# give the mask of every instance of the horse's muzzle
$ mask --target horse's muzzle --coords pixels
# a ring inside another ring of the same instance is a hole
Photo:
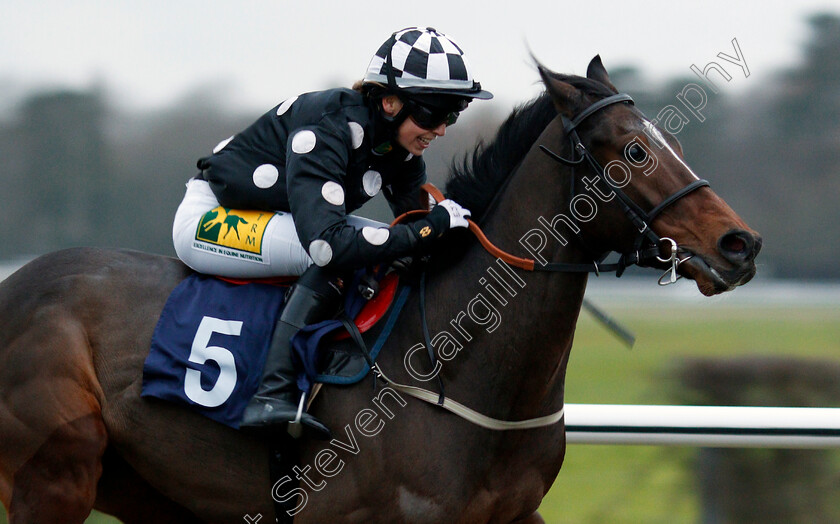
[[[750,281],[756,273],[755,259],[762,246],[762,239],[758,234],[746,230],[736,229],[726,233],[719,238],[717,244],[719,257],[705,257],[696,252],[680,266],[680,273],[684,276],[691,278],[697,283],[698,288],[704,295],[709,296],[729,291]],[[723,264],[711,262],[711,258],[722,259]]]

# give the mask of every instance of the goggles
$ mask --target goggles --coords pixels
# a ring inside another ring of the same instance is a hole
[[[454,124],[457,120],[460,114],[460,110],[452,110],[452,107],[446,109],[440,108],[434,108],[420,103],[415,100],[409,99],[404,102],[413,121],[420,127],[427,130],[432,130],[437,128],[442,124],[449,126]]]

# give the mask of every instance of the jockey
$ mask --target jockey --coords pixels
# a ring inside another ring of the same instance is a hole
[[[179,259],[198,272],[244,278],[302,275],[287,296],[285,308],[275,328],[260,387],[246,408],[240,427],[261,428],[299,420],[312,436],[329,439],[329,431],[322,423],[302,410],[304,400],[297,389],[289,339],[303,326],[323,320],[337,310],[343,286],[354,270],[422,252],[450,228],[466,226],[470,212],[449,199],[439,203],[423,220],[392,226],[349,215],[381,190],[395,215],[425,207],[419,188],[427,180],[422,153],[453,124],[472,99],[492,99],[473,78],[460,48],[447,36],[431,28],[414,28],[394,32],[375,54],[362,81],[350,89],[341,88],[303,94],[284,101],[241,132],[217,145],[211,156],[198,160],[199,173],[189,183],[174,220],[173,239]],[[246,243],[243,251],[207,244],[202,234],[218,224],[226,241]]]

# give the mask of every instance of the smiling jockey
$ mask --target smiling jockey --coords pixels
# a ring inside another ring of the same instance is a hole
[[[329,430],[310,414],[301,413],[304,400],[296,387],[289,338],[303,326],[323,320],[337,310],[345,279],[356,269],[420,253],[450,228],[467,226],[468,211],[449,199],[438,204],[428,216],[413,223],[392,226],[349,215],[382,190],[395,216],[423,206],[419,188],[427,180],[422,152],[451,125],[471,100],[493,98],[473,78],[462,51],[450,38],[431,28],[409,28],[394,33],[376,52],[362,81],[351,90],[342,88],[304,94],[285,100],[244,130],[217,145],[211,156],[198,160],[199,174],[187,183],[187,191],[174,220],[173,239],[178,257],[196,271],[232,277],[302,276],[291,289],[273,336],[260,387],[246,409],[240,427],[261,428],[299,420],[313,437],[329,438]],[[209,235],[213,225],[227,225],[226,234]]]

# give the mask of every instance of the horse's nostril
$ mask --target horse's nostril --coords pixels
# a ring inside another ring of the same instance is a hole
[[[735,230],[727,233],[720,238],[718,244],[721,254],[728,260],[734,263],[738,263],[750,260],[755,257],[760,246],[760,240],[748,232],[741,230]]]
[[[746,241],[742,238],[736,235],[727,235],[722,239],[721,244],[721,248],[726,251],[730,253],[743,253],[746,249]]]

